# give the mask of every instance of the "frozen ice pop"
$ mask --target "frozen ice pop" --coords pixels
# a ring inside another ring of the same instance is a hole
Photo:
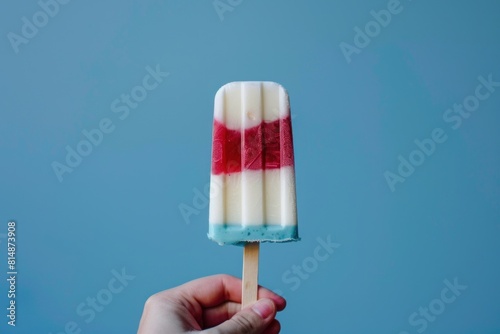
[[[231,244],[244,245],[242,292],[242,308],[257,300],[259,246],[260,242],[284,242],[298,240],[295,187],[294,158],[289,100],[287,93],[281,85],[273,82],[234,82],[223,85],[215,95],[210,193],[209,226],[209,238],[221,244]]]
[[[214,112],[209,220],[209,238],[220,244],[244,244],[248,242],[284,242],[298,240],[293,147],[290,110],[288,94],[282,86],[273,82],[232,82],[221,87],[216,94],[214,104]]]

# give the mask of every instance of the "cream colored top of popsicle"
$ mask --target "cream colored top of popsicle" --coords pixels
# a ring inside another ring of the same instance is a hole
[[[282,86],[274,82],[255,82],[235,82],[229,83],[221,87],[216,93],[214,107],[214,118],[224,124],[230,129],[240,129],[253,127],[259,125],[262,121],[269,122],[286,117],[289,113],[289,103],[288,94]]]

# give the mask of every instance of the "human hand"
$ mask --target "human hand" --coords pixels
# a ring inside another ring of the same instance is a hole
[[[194,280],[178,287],[160,292],[150,297],[146,302],[137,334],[172,334],[193,333],[216,334],[275,334],[280,332],[280,324],[275,318],[276,312],[284,309],[286,305],[285,299],[267,289],[259,287],[257,302],[241,310],[241,280],[230,275],[215,275]]]

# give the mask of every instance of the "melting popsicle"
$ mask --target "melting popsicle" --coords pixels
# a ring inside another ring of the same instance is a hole
[[[245,286],[245,267],[255,276],[257,268],[259,242],[284,242],[298,240],[293,146],[290,111],[288,94],[282,86],[273,82],[232,82],[221,87],[215,96],[210,196],[209,225],[209,238],[220,244],[230,244],[245,245],[243,281]],[[253,285],[256,299],[256,276]]]

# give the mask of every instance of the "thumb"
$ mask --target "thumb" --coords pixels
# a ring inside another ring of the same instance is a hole
[[[226,321],[218,326],[211,329],[206,332],[208,334],[239,334],[243,333],[248,334],[258,334],[263,332],[272,322],[276,315],[276,307],[272,300],[265,298],[259,300],[250,307],[248,307],[235,314],[232,318]]]

